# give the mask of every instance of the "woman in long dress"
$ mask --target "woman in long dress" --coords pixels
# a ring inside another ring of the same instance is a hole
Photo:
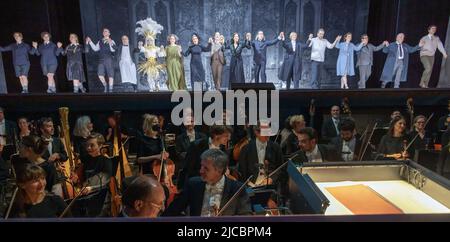
[[[182,50],[181,46],[177,44],[178,40],[178,36],[171,34],[168,38],[168,45],[166,48],[166,62],[168,79],[167,81],[168,87],[170,91],[185,90],[187,89],[186,86],[184,74],[184,70],[182,54]]]
[[[70,45],[67,46],[62,53],[62,55],[67,56],[67,65],[66,72],[67,80],[73,81],[73,92],[77,94],[80,90],[83,94],[85,91],[85,87],[84,89],[83,84],[86,80],[84,72],[82,56],[83,53],[88,53],[89,49],[79,44],[79,39],[77,35],[72,33],[70,36]]]
[[[352,43],[351,44],[352,36],[351,32],[344,35],[344,42],[339,43],[335,46],[339,49],[339,54],[337,62],[337,75],[341,77],[341,89],[349,89],[347,77],[355,75],[354,64],[354,53],[362,49],[362,43],[357,46]]]
[[[206,47],[201,45],[199,36],[197,34],[193,34],[191,40],[192,44],[184,54],[185,57],[191,55],[190,67],[191,79],[191,87],[193,91],[194,89],[194,85],[195,83],[199,83],[203,86],[202,84],[205,82],[205,70],[203,66],[201,54],[203,53],[201,52],[207,52],[211,51],[212,39],[210,38]]]
[[[231,53],[230,72],[230,83],[245,83],[244,67],[243,65],[242,52],[244,48],[251,49],[251,47],[250,42],[246,41],[244,42],[240,42],[239,34],[238,33],[234,33],[232,37],[231,41],[229,45],[226,45],[226,49],[230,49]]]

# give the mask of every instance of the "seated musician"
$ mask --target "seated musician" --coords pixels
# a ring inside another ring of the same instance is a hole
[[[448,109],[447,114],[446,114],[439,118],[438,123],[438,131],[446,132],[449,127],[450,115],[450,101],[448,104],[447,111]]]
[[[284,155],[289,155],[297,151],[298,151],[298,134],[300,130],[306,127],[306,123],[303,115],[295,115],[290,118],[290,127],[292,127],[290,135],[287,137],[285,141],[281,143],[281,147]]]
[[[162,185],[155,179],[151,177],[142,175],[134,179],[127,187],[123,193],[122,198],[122,203],[123,207],[121,212],[120,217],[152,218],[156,218],[164,211],[165,205],[164,203],[165,199],[165,194]]]
[[[292,131],[292,125],[291,127],[290,122],[291,116],[290,116],[288,117],[287,117],[284,123],[284,127],[283,128],[280,132],[279,144],[285,143],[286,139],[291,135]]]
[[[16,181],[19,189],[11,210],[10,217],[13,218],[55,218],[60,216],[67,206],[67,205],[61,197],[47,192],[45,188],[46,186],[46,177],[47,175],[43,168],[38,165],[32,164],[26,164],[23,168],[18,171]]]
[[[246,181],[249,177],[253,175],[251,182],[256,186],[260,186],[269,184],[278,184],[279,173],[270,178],[266,177],[283,163],[283,155],[279,145],[269,140],[271,135],[269,126],[263,122],[259,122],[254,128],[253,127],[256,138],[251,140],[248,145],[243,148],[239,157],[238,166],[238,170],[240,174],[239,179],[241,181]]]
[[[201,160],[200,177],[194,177],[189,180],[183,190],[175,199],[165,211],[163,216],[177,216],[181,215],[187,210],[186,216],[215,216],[240,188],[242,184],[239,182],[231,180],[224,175],[227,169],[228,157],[226,153],[218,149],[210,149],[201,154]],[[225,216],[246,215],[251,215],[251,206],[249,197],[244,189],[230,204],[221,215]]]
[[[88,194],[103,189],[109,185],[109,180],[113,174],[112,167],[112,161],[101,153],[101,148],[105,142],[104,138],[101,134],[97,133],[93,133],[87,137],[86,142],[86,151],[87,155],[80,157],[81,162],[83,165],[83,176],[85,180],[84,182],[87,186],[83,193]]]
[[[183,124],[185,129],[176,139],[176,150],[179,155],[181,160],[184,160],[186,156],[187,151],[191,143],[198,140],[205,139],[206,139],[206,135],[203,133],[195,129],[195,127],[194,118],[191,116],[185,120]]]
[[[332,139],[330,145],[333,145],[337,153],[337,157],[339,161],[357,161],[360,155],[362,144],[362,142],[356,130],[356,126],[354,120],[349,118],[344,118],[346,119],[342,119],[340,127],[340,136]],[[371,151],[366,151],[365,156],[364,154],[363,160],[366,160],[370,155]]]
[[[403,160],[412,157],[409,155],[414,154],[414,150],[411,145],[408,150],[405,150],[406,146],[408,146],[410,139],[406,132],[407,128],[406,127],[406,121],[403,116],[397,116],[393,118],[391,124],[387,134],[383,136],[378,147],[378,155],[377,159],[388,159]]]
[[[106,143],[112,143],[115,135],[114,130],[116,127],[116,121],[114,115],[111,115],[107,117],[107,126],[105,129],[104,135]],[[125,126],[121,125],[120,124],[121,137],[123,140],[127,138],[128,136],[127,128]]]
[[[93,130],[93,125],[89,116],[80,116],[76,121],[76,123],[73,132],[73,146],[74,152],[80,156],[86,156],[86,150],[85,148],[87,139]]]
[[[49,142],[43,138],[37,136],[32,135],[23,137],[21,143],[20,141],[19,155],[21,159],[17,158],[12,158],[11,162],[14,168],[17,173],[22,169],[29,163],[37,165],[44,169],[46,176],[46,189],[48,192],[52,192],[59,195],[62,194],[61,188],[57,182],[57,174],[55,166],[47,161],[42,156],[47,149]]]
[[[299,137],[298,141],[300,150],[291,155],[292,161],[299,164],[303,163],[312,162],[332,162],[338,160],[334,147],[326,145],[318,144],[318,136],[316,130],[308,127],[303,129],[299,133]]]
[[[322,125],[322,131],[321,133],[323,141],[328,142],[333,138],[339,136],[339,129],[341,116],[340,113],[340,107],[335,105],[331,107],[330,113],[331,117],[325,119]]]
[[[437,173],[448,179],[450,179],[450,143],[445,144],[447,145],[443,144],[443,146],[441,152],[440,151],[439,161],[437,165]]]
[[[39,127],[41,134],[43,138],[49,141],[49,144],[42,157],[47,160],[51,163],[58,162],[65,162],[68,158],[66,150],[64,145],[60,138],[54,136],[54,126],[53,122],[51,118],[42,118],[39,122]]]
[[[221,125],[214,125],[210,127],[209,134],[210,137],[198,140],[191,143],[186,154],[186,156],[178,182],[178,187],[179,189],[183,188],[185,183],[189,178],[199,176],[200,166],[201,168],[200,161],[201,161],[200,157],[202,153],[209,149],[219,149],[226,152],[226,145],[227,146],[231,136],[232,130],[229,126]]]
[[[20,141],[22,137],[28,136],[31,134],[30,125],[30,124],[27,118],[25,117],[21,117],[17,119],[17,124],[19,128],[18,138]]]
[[[1,153],[4,160],[9,160],[11,155],[15,153],[14,145],[14,141],[13,139],[16,132],[17,134],[17,128],[16,124],[12,121],[7,120],[5,117],[4,109],[0,106],[0,145],[2,148],[2,153]]]
[[[139,146],[137,152],[137,162],[140,166],[140,170],[141,174],[154,174],[152,167],[153,167],[154,162],[169,158],[169,154],[166,152],[163,153],[163,150],[159,132],[159,124],[158,117],[154,115],[147,114],[144,115],[143,128],[143,135],[140,139]]]
[[[433,146],[433,142],[432,135],[426,129],[426,122],[427,118],[422,115],[416,116],[413,122],[414,124],[414,129],[409,135],[410,138],[413,138],[417,136],[417,137],[413,144],[414,150],[426,150],[432,146]]]

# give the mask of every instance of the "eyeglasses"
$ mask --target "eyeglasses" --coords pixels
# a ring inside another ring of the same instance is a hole
[[[160,204],[159,205],[151,201],[146,201],[146,203],[148,203],[154,208],[158,209],[159,211],[163,211],[165,210],[165,206],[164,201]]]

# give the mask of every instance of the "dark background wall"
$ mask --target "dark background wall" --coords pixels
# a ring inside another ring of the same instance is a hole
[[[396,32],[406,32],[408,44],[417,44],[420,38],[426,34],[426,27],[430,24],[435,24],[439,27],[438,34],[445,42],[450,10],[450,0],[431,0],[427,1],[413,0],[248,0],[219,1],[215,0],[34,0],[4,0],[0,12],[0,46],[13,42],[12,32],[19,31],[24,33],[26,42],[40,40],[39,32],[50,31],[55,42],[60,40],[67,45],[69,33],[73,32],[84,38],[87,34],[94,39],[100,38],[102,26],[111,28],[114,40],[118,42],[121,35],[128,34],[134,44],[138,41],[134,33],[135,22],[148,16],[153,18],[166,27],[157,44],[164,44],[167,33],[175,33],[179,35],[183,47],[187,48],[191,33],[198,32],[205,39],[218,30],[228,38],[233,31],[241,33],[250,32],[254,33],[260,29],[265,30],[267,36],[271,38],[281,31],[289,32],[296,30],[304,41],[309,32],[315,32],[320,27],[324,27],[327,31],[326,37],[331,41],[338,35],[353,30],[357,42],[361,33],[368,32],[373,42],[377,44],[385,40],[394,41]],[[41,72],[38,57],[31,57],[32,65],[30,73],[30,91],[35,92],[46,92],[46,81]],[[13,93],[20,91],[19,82],[15,77],[10,53],[2,53],[8,92]],[[337,50],[327,51],[326,71],[324,83],[329,87],[335,87],[338,82],[335,72]],[[274,81],[282,60],[283,52],[280,47],[269,48],[268,77]],[[413,54],[411,60],[408,87],[417,87],[423,69],[418,54]],[[100,84],[96,76],[96,54],[87,54],[87,70],[91,89],[95,90]],[[374,73],[369,83],[369,87],[378,87],[380,74],[384,63],[385,55],[378,52],[375,56]],[[65,58],[60,58],[60,67],[57,74],[59,91],[71,91],[70,84],[65,77]],[[251,52],[247,51],[244,55],[247,82],[252,80],[251,69]],[[439,53],[431,83],[432,87],[437,84],[442,57]],[[308,61],[305,57],[304,80],[308,78]],[[189,77],[189,58],[185,58],[186,76]],[[208,57],[204,56],[204,65],[208,66]]]

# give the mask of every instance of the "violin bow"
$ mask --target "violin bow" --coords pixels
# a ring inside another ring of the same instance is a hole
[[[407,151],[415,141],[418,138],[419,134],[418,132],[415,136],[405,148],[404,151]],[[423,128],[426,128],[429,122],[433,117],[434,115],[434,113],[432,113],[427,120],[425,124],[425,127]]]
[[[13,205],[15,201],[19,187],[17,186],[14,191],[13,194],[10,204],[9,203],[8,209],[4,218],[5,220],[8,219]]]
[[[71,208],[77,199],[83,194],[84,190],[86,190],[87,186],[86,184],[81,190],[68,205],[63,212],[59,217],[60,218],[64,218],[65,216]]]
[[[358,158],[359,161],[363,161],[362,160],[366,152],[372,138],[375,131],[378,126],[378,122],[377,122],[372,129],[370,136],[369,135],[367,142],[360,148],[363,148],[363,152],[360,152],[360,154]]]
[[[217,217],[222,215],[223,213],[231,204],[239,195],[244,189],[253,177],[253,175],[251,175],[242,185],[238,190],[229,200],[219,211],[216,215]]]

